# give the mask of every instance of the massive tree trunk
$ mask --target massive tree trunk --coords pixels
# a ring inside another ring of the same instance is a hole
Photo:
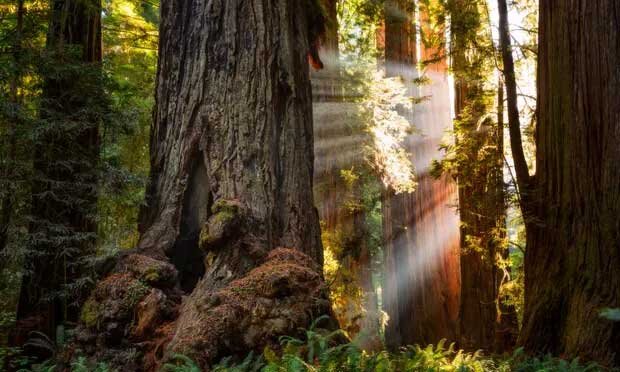
[[[99,110],[102,104],[100,67],[101,57],[101,6],[98,0],[85,1],[56,0],[51,3],[51,18],[47,41],[51,70],[45,72],[42,96],[40,120],[34,147],[34,176],[32,188],[31,240],[25,260],[25,269],[18,307],[15,343],[22,344],[29,331],[36,329],[53,336],[58,325],[65,321],[77,321],[78,309],[73,302],[79,302],[84,293],[83,279],[86,274],[84,257],[94,253],[96,232],[97,174],[99,155]]]
[[[459,294],[459,262],[458,221],[450,203],[455,202],[456,190],[452,181],[446,176],[436,181],[429,172],[431,160],[442,156],[438,150],[443,133],[450,125],[447,73],[444,59],[438,58],[438,62],[431,65],[424,72],[431,82],[417,91],[411,79],[418,77],[414,21],[414,4],[410,1],[387,1],[386,5],[385,40],[386,70],[388,76],[403,76],[414,97],[428,96],[429,100],[409,109],[404,115],[411,118],[412,126],[420,130],[425,137],[415,134],[406,139],[405,146],[412,156],[412,163],[416,165],[417,189],[412,193],[396,194],[390,190],[383,190],[383,216],[385,263],[384,307],[389,317],[386,333],[386,342],[390,348],[394,349],[401,345],[435,343],[443,339],[456,340],[456,334]],[[435,50],[422,48],[421,53],[423,60],[435,59]],[[421,18],[422,28],[427,21],[423,13]],[[443,226],[442,230],[437,230],[437,226]]]
[[[500,285],[505,273],[498,266],[498,260],[504,258],[506,249],[504,245],[506,209],[503,176],[503,109],[499,113],[497,122],[485,117],[493,108],[489,101],[489,92],[485,90],[485,67],[483,60],[488,57],[486,51],[477,49],[479,45],[484,45],[479,39],[485,23],[480,9],[482,5],[475,2],[457,1],[451,10],[451,45],[452,69],[455,76],[455,130],[458,155],[457,171],[459,182],[459,209],[461,221],[461,299],[459,315],[459,336],[460,346],[468,350],[502,351],[510,346],[510,336],[514,336],[506,321],[511,314],[501,315]],[[500,86],[498,107],[503,108],[503,86]]]
[[[306,54],[324,21],[319,10],[307,8],[314,2],[278,1],[231,2],[227,1],[201,2],[190,7],[183,1],[172,1],[162,7],[156,115],[152,135],[152,178],[148,193],[148,213],[143,221],[140,248],[146,251],[164,251],[181,271],[181,280],[189,290],[198,277],[186,277],[186,265],[204,252],[206,270],[188,302],[199,301],[205,293],[244,275],[261,261],[269,251],[277,247],[294,248],[309,255],[317,264],[322,265],[322,250],[317,212],[312,202],[313,139],[310,82]],[[222,203],[235,204],[239,210],[230,213]],[[184,323],[186,313],[182,313],[179,323]]]
[[[236,244],[268,250],[279,246],[295,248],[310,255],[317,263],[322,263],[319,225],[312,195],[313,151],[311,93],[306,56],[312,32],[320,29],[321,15],[316,9],[311,13],[302,2],[296,5],[289,1],[201,2],[191,5],[179,0],[163,4],[160,37],[160,58],[157,85],[157,105],[151,137],[151,177],[146,206],[142,215],[140,249],[155,254],[165,252],[180,269],[185,288],[190,290],[202,273],[191,264],[202,255],[198,246],[200,232],[220,201],[236,201],[253,224],[249,235],[238,237]],[[247,268],[231,266],[234,255],[241,254],[239,249],[217,251],[204,279],[219,285],[243,273]],[[251,255],[243,254],[238,259],[252,260]]]
[[[532,209],[534,217],[527,225],[527,248],[525,262],[525,299],[524,322],[520,341],[530,352],[548,352],[597,361],[610,365],[620,366],[620,325],[601,318],[598,311],[605,307],[620,307],[620,193],[620,107],[618,93],[620,85],[620,4],[616,0],[582,1],[540,2],[538,85],[538,108],[536,179]]]
[[[151,176],[146,205],[141,215],[141,238],[137,251],[122,258],[114,273],[96,287],[82,315],[81,341],[90,353],[129,361],[131,347],[140,348],[146,357],[133,368],[155,370],[161,359],[181,352],[206,367],[225,355],[242,354],[276,344],[279,336],[310,326],[311,319],[330,312],[320,269],[323,261],[318,215],[313,203],[313,137],[311,95],[307,55],[323,27],[323,16],[315,1],[267,0],[229,0],[201,1],[172,0],[162,3],[155,116],[151,136]],[[175,287],[178,279],[187,296],[181,305]],[[133,311],[137,314],[134,328]]]

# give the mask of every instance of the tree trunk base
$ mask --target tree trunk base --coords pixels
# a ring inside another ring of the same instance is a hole
[[[210,281],[205,276],[189,296],[182,299],[175,268],[171,264],[134,253],[124,257],[114,272],[98,284],[83,309],[77,339],[78,346],[88,355],[100,360],[107,360],[111,365],[138,371],[155,371],[175,354],[182,354],[195,360],[201,367],[206,368],[228,355],[244,355],[253,350],[261,353],[266,346],[278,350],[281,335],[296,335],[300,329],[306,328],[319,316],[331,313],[326,287],[318,266],[308,255],[293,249],[278,248],[270,251],[259,265],[240,278],[218,288],[207,285]]]

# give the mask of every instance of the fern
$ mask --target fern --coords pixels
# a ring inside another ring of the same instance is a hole
[[[522,349],[517,349],[509,358],[497,359],[487,357],[480,351],[470,353],[455,349],[455,343],[448,344],[445,339],[434,345],[423,347],[416,345],[405,347],[395,354],[385,351],[369,354],[353,343],[335,345],[330,341],[339,333],[322,330],[317,326],[321,319],[317,319],[304,333],[302,338],[287,336],[280,337],[283,352],[279,355],[269,348],[265,349],[262,356],[257,357],[252,352],[239,364],[235,364],[231,357],[225,358],[212,369],[216,372],[377,372],[409,371],[482,372],[589,372],[604,370],[595,364],[582,364],[579,359],[565,360],[548,356],[541,358],[532,358],[526,355]],[[182,372],[195,372],[201,370],[188,357],[176,356],[177,364],[169,367],[163,371]]]
[[[193,360],[186,356],[181,354],[174,354],[170,362],[163,365],[162,370],[166,372],[201,372],[202,370]]]
[[[56,356],[58,349],[57,344],[48,336],[44,333],[36,331],[30,333],[31,337],[25,344],[26,347],[31,347],[43,350],[48,352],[54,357]]]
[[[225,358],[213,368],[213,372],[257,372],[261,371],[264,366],[264,360],[262,356],[256,357],[254,352],[250,352],[246,357],[241,364],[235,366],[232,362],[232,358],[230,357]]]
[[[602,310],[601,309],[600,316],[603,318],[616,322],[620,322],[620,308],[606,308]]]

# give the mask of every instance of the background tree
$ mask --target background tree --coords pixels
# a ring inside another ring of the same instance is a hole
[[[431,161],[442,157],[439,147],[444,132],[450,125],[447,70],[443,51],[435,48],[424,40],[416,40],[416,34],[422,35],[426,38],[444,39],[445,29],[434,27],[438,24],[431,16],[431,8],[437,6],[437,2],[388,1],[385,5],[385,64],[387,76],[401,76],[410,93],[412,103],[420,103],[412,107],[402,108],[405,116],[410,120],[409,135],[403,140],[403,147],[409,152],[411,164],[416,164],[417,185],[415,191],[407,190],[401,193],[386,188],[382,199],[385,264],[384,308],[390,318],[386,328],[386,343],[393,349],[405,344],[437,342],[442,339],[454,340],[458,313],[459,291],[458,218],[449,205],[455,201],[456,191],[454,183],[447,176],[435,180],[429,171]],[[434,229],[439,220],[446,226],[439,237]],[[415,26],[416,10],[421,24]]]
[[[491,78],[495,65],[492,57],[495,53],[485,2],[474,2],[452,1],[446,3],[445,11],[450,15],[450,52],[455,83],[455,108],[456,118],[454,126],[455,141],[453,146],[448,145],[449,155],[440,165],[443,171],[448,170],[458,177],[459,197],[459,209],[461,221],[461,299],[459,317],[459,338],[462,347],[473,350],[507,350],[514,344],[518,327],[514,310],[510,311],[502,302],[500,291],[501,284],[509,279],[509,269],[506,258],[508,253],[506,245],[506,206],[504,181],[503,110],[499,112],[497,119],[492,115],[495,110],[495,85]],[[497,106],[503,108],[503,94],[499,95]],[[502,315],[502,310],[511,312]],[[498,90],[503,93],[503,85]]]
[[[99,200],[98,241],[99,251],[106,252],[134,248],[138,242],[138,212],[144,201],[144,195],[149,173],[149,135],[154,104],[155,79],[157,71],[157,62],[159,7],[158,2],[139,2],[131,0],[113,0],[105,3],[103,11],[105,15],[103,22],[104,67],[108,80],[106,90],[109,94],[113,119],[106,122],[101,134],[102,171]]]
[[[16,273],[19,268],[18,253],[25,240],[28,210],[29,185],[30,173],[30,143],[29,138],[32,120],[31,112],[33,83],[25,78],[35,69],[32,57],[41,47],[36,41],[41,31],[32,25],[34,19],[38,20],[41,16],[33,3],[28,10],[24,1],[11,2],[1,12],[0,23],[0,48],[3,52],[0,57],[0,152],[0,299],[0,345],[7,342],[8,333],[14,322],[16,298],[21,279]]]
[[[100,5],[97,1],[81,2],[58,0],[51,3],[46,53],[48,58],[43,66],[43,80],[38,122],[34,134],[34,151],[30,245],[25,260],[25,269],[17,314],[16,341],[19,345],[30,330],[38,329],[52,336],[63,321],[77,320],[79,299],[83,296],[88,282],[85,277],[86,257],[94,253],[96,236],[97,174],[99,159],[99,126],[105,102],[102,95],[100,67],[101,57],[101,38]]]
[[[368,117],[361,115],[359,108],[368,93],[364,85],[367,72],[376,68],[374,48],[370,44],[375,40],[365,39],[361,32],[351,38],[349,31],[352,27],[373,28],[372,18],[378,17],[375,6],[366,10],[367,1],[323,1],[326,18],[326,31],[321,40],[319,52],[324,65],[322,70],[311,70],[315,143],[315,173],[314,177],[315,199],[321,220],[322,240],[325,253],[325,275],[328,282],[334,313],[343,329],[352,337],[358,337],[365,349],[376,348],[380,345],[379,332],[379,309],[374,280],[377,269],[375,259],[378,255],[379,245],[372,237],[378,226],[372,226],[371,215],[376,209],[377,200],[373,197],[377,182],[364,155],[364,146],[369,140],[364,130]],[[349,44],[354,38],[357,51],[349,51]],[[339,38],[343,41],[341,54]]]
[[[11,184],[9,180],[14,179],[17,166],[17,128],[20,122],[20,117],[19,108],[22,102],[20,90],[22,83],[23,75],[21,63],[22,63],[22,41],[24,29],[24,17],[25,9],[23,0],[19,0],[16,5],[16,17],[12,47],[12,72],[9,85],[7,101],[9,107],[9,111],[6,119],[7,129],[6,138],[7,140],[2,149],[6,148],[6,155],[5,160],[2,164],[2,181],[5,187],[3,187],[2,200],[0,204],[0,257],[4,258],[0,267],[1,272],[7,263],[6,250],[9,238],[9,227],[11,223],[11,218],[14,211],[14,197],[15,187]]]
[[[411,288],[404,283],[410,283],[407,279],[410,275],[407,261],[407,257],[410,241],[406,231],[410,224],[406,216],[406,193],[400,192],[387,188],[382,191],[383,235],[385,271],[384,284],[383,307],[389,318],[385,332],[386,345],[391,348],[395,349],[404,344],[407,331],[401,328],[407,321],[401,317],[411,315],[411,311],[405,307],[407,302],[411,295]],[[386,77],[400,76],[404,79],[412,79],[416,61],[416,32],[414,23],[415,15],[415,5],[414,1],[386,1],[384,11],[384,46]],[[406,111],[405,117],[410,117],[411,113]]]

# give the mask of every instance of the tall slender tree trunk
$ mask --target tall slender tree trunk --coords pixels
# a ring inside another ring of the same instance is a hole
[[[528,166],[523,149],[519,108],[514,60],[512,52],[512,47],[508,16],[508,8],[506,0],[498,0],[500,44],[500,50],[502,55],[504,82],[506,89],[508,123],[510,138],[510,142],[519,192],[523,214],[527,223],[531,220],[530,211],[528,209],[530,204],[531,182],[533,181],[529,174]]]
[[[494,181],[496,195],[501,195],[501,203],[497,202],[495,211],[499,230],[497,234],[497,238],[503,240],[507,239],[507,224],[506,185],[504,179],[505,149],[504,131],[505,123],[504,112],[505,114],[504,101],[504,87],[503,78],[498,79],[497,106],[497,120],[496,135],[498,150],[495,154],[498,166],[494,168],[492,177]],[[498,314],[495,325],[495,342],[494,347],[495,351],[499,353],[511,350],[515,347],[517,341],[519,330],[519,325],[518,316],[515,306],[508,303],[507,298],[501,291],[503,286],[507,281],[511,280],[512,272],[510,267],[505,267],[497,273],[497,279],[499,292],[496,305]],[[505,262],[509,262],[510,256],[510,252],[507,247],[503,247],[498,256],[502,258]]]
[[[102,102],[99,68],[101,60],[101,6],[98,0],[86,1],[56,0],[51,3],[51,17],[47,40],[47,52],[54,68],[65,67],[61,70],[50,71],[44,78],[39,129],[34,148],[34,178],[32,187],[31,240],[25,263],[25,271],[18,305],[16,343],[21,344],[29,331],[35,329],[53,336],[57,326],[65,321],[77,321],[78,309],[74,304],[84,293],[84,287],[76,287],[78,279],[86,275],[84,257],[94,253],[96,230],[97,182],[97,169],[99,157],[99,116],[94,112]]]
[[[388,76],[403,76],[414,97],[430,96],[428,101],[414,107],[403,114],[412,119],[412,126],[420,130],[425,137],[415,134],[406,139],[405,146],[412,156],[412,163],[417,165],[418,186],[415,192],[397,195],[389,189],[384,190],[382,198],[385,262],[384,308],[390,318],[386,328],[386,344],[392,349],[407,344],[435,343],[443,339],[456,340],[459,293],[459,275],[458,229],[457,218],[450,205],[456,198],[454,184],[446,177],[435,181],[428,170],[432,159],[442,156],[438,150],[443,133],[450,124],[448,89],[445,59],[440,58],[425,71],[432,82],[428,86],[420,87],[419,94],[411,79],[418,77],[416,51],[416,36],[414,24],[415,4],[411,1],[387,1],[386,5],[385,38],[386,72]],[[423,48],[420,53],[425,60],[434,58],[434,50]],[[428,21],[421,13],[421,27]],[[443,231],[436,230],[436,226],[446,226]]]
[[[535,177],[530,176],[522,142],[520,115],[518,104],[517,86],[508,15],[508,8],[506,0],[498,0],[500,47],[503,65],[503,78],[500,84],[500,97],[503,102],[504,92],[502,85],[505,86],[509,134],[516,179],[516,185],[520,207],[528,236],[539,222],[532,210],[533,206],[533,193]],[[507,323],[503,323],[502,327],[503,331],[514,328],[515,315],[511,314],[511,309],[504,309],[502,321]],[[500,112],[503,120],[503,111],[504,107],[502,102]],[[498,338],[498,345],[503,341]]]
[[[499,292],[504,273],[498,266],[498,260],[503,258],[507,252],[504,246],[506,209],[503,176],[503,86],[499,87],[498,107],[502,108],[496,122],[484,117],[493,107],[489,105],[485,86],[484,65],[479,62],[488,56],[475,55],[484,52],[475,48],[479,40],[470,40],[481,36],[476,31],[485,26],[479,7],[484,6],[474,2],[460,1],[453,5],[451,17],[452,36],[451,45],[452,66],[455,76],[455,111],[456,115],[455,130],[459,159],[464,159],[459,165],[459,207],[461,222],[461,298],[459,316],[459,334],[460,346],[468,350],[495,350],[509,348],[511,343],[507,338],[512,335],[505,318],[502,325],[501,302]]]
[[[527,246],[525,262],[525,303],[523,327],[520,341],[527,351],[546,352],[597,361],[609,365],[620,366],[620,325],[601,318],[598,312],[605,307],[620,308],[620,193],[620,102],[617,94],[620,89],[620,4],[614,0],[540,2],[538,73],[538,107],[536,179],[531,210],[536,219],[527,225]]]
[[[411,296],[408,278],[411,274],[407,262],[407,256],[410,242],[406,230],[409,224],[406,214],[407,194],[396,194],[390,187],[385,187],[382,192],[383,239],[384,245],[385,279],[383,291],[383,307],[389,318],[385,331],[385,338],[387,346],[391,349],[395,349],[404,344],[407,331],[404,327],[408,322],[407,316],[411,316],[411,309],[407,307],[407,301]],[[414,20],[415,16],[415,3],[411,0],[391,0],[385,2],[384,10],[385,14],[385,61],[386,77],[401,76],[406,79],[412,78],[415,70],[416,52]],[[410,108],[402,108],[410,111],[403,114],[407,117],[411,115]]]

